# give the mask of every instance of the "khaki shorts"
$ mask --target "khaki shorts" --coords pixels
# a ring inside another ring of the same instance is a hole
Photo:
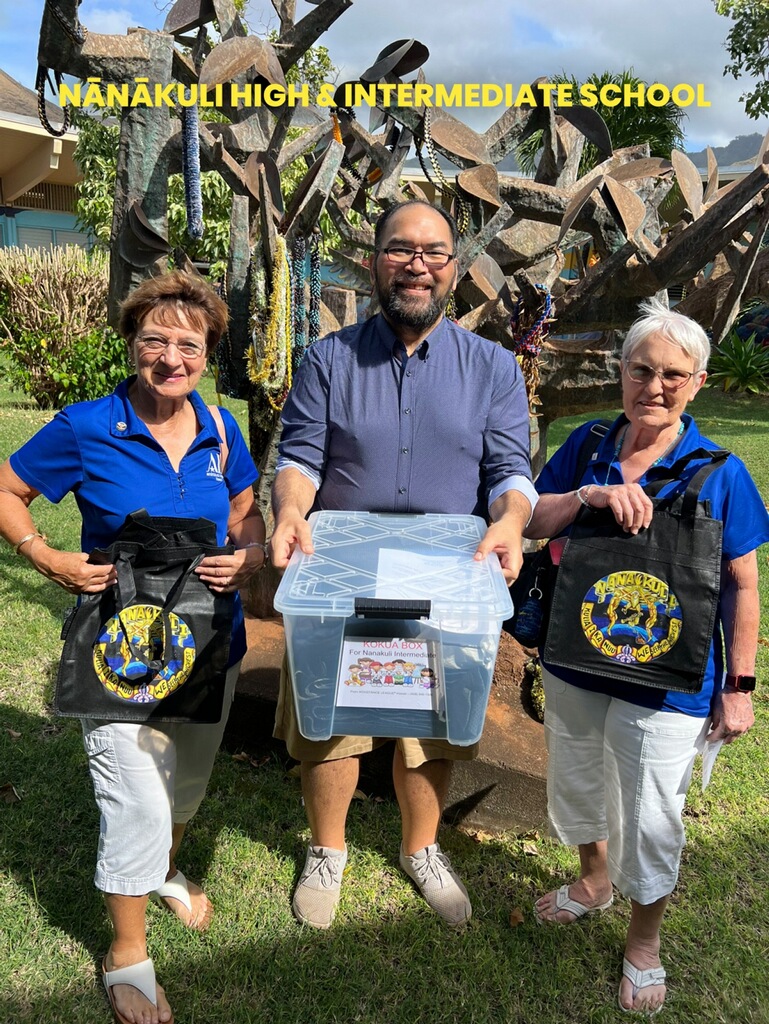
[[[389,742],[389,738],[358,736],[348,736],[332,737],[324,742],[305,739],[299,731],[295,713],[293,694],[286,656],[284,656],[281,672],[274,736],[285,741],[290,756],[296,760],[308,762],[326,762],[367,753]],[[437,759],[458,760],[472,760],[477,756],[479,745],[457,746],[440,739],[397,738],[396,742],[402,753],[404,763],[407,768],[416,768],[428,761]]]

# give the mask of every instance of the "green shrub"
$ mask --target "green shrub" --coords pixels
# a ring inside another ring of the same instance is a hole
[[[721,385],[724,391],[736,391],[762,393],[769,391],[769,349],[756,342],[755,333],[744,339],[734,330],[712,352],[708,369],[708,384],[713,385]]]
[[[30,397],[42,408],[52,408],[108,394],[130,371],[127,346],[107,325],[108,256],[102,251],[87,253],[78,246],[43,250],[0,249],[0,376],[7,380],[12,388]]]

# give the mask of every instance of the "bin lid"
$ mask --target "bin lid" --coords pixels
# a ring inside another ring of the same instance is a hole
[[[494,554],[479,562],[472,558],[486,530],[485,522],[477,516],[429,514],[389,514],[342,511],[319,511],[309,517],[315,551],[311,556],[295,551],[278,588],[274,602],[276,610],[289,615],[332,615],[349,617],[355,614],[355,599],[377,598],[389,601],[430,601],[430,619],[452,619],[469,612],[474,619],[507,619],[513,611],[509,590],[498,559]]]

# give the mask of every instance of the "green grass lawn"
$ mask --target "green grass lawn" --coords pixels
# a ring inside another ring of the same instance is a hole
[[[465,933],[451,934],[426,908],[397,867],[399,815],[391,800],[355,800],[349,821],[350,862],[336,925],[326,933],[297,927],[288,904],[308,834],[297,781],[280,757],[266,753],[264,763],[236,760],[224,751],[218,758],[207,799],[189,831],[183,867],[191,877],[202,880],[218,911],[211,930],[203,936],[188,932],[154,905],[149,910],[150,952],[180,1024],[432,1024],[436,1023],[598,1024],[621,1019],[615,1000],[629,905],[620,899],[611,911],[566,928],[537,928],[531,913],[535,897],[574,875],[575,854],[540,836],[481,836],[446,828],[440,838],[466,882],[474,903],[474,918]],[[58,630],[70,598],[0,546],[0,1021],[16,1024],[101,1024],[112,1019],[97,974],[110,937],[100,897],[91,884],[98,826],[77,722],[52,718],[48,705],[59,652]],[[769,887],[769,718],[765,682],[757,697],[758,726],[745,738],[723,752],[706,795],[693,788],[687,818],[688,848],[663,934],[663,959],[668,970],[669,994],[662,1019],[669,1024],[756,1024],[769,1021],[765,992],[769,931],[765,917]],[[692,407],[704,432],[742,456],[765,494],[769,494],[769,402],[704,391]],[[49,417],[0,390],[0,457],[5,457]],[[36,521],[57,546],[76,548],[79,527],[76,507],[70,498],[55,508],[39,498],[34,507]],[[760,553],[764,611],[759,676],[766,682],[769,641],[766,550]],[[550,441],[558,444],[578,419],[553,424]],[[241,424],[245,427],[243,403],[232,403]],[[510,914],[521,910],[524,923],[513,927]]]

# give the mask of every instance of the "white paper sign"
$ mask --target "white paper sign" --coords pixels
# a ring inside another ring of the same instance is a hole
[[[336,707],[361,707],[391,709],[438,710],[443,686],[435,646],[432,642],[400,638],[384,639],[356,638],[344,639],[337,684]]]

